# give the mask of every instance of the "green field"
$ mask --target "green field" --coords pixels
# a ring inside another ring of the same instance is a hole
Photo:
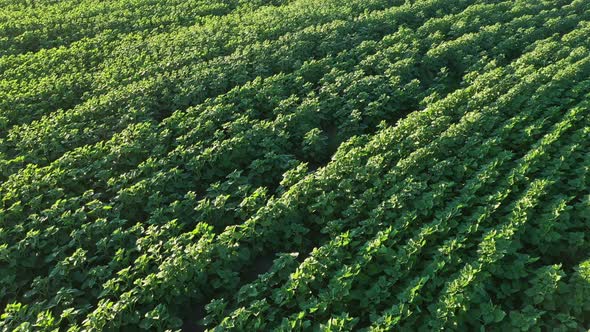
[[[0,0],[0,331],[452,331],[588,331],[590,325],[590,0]]]

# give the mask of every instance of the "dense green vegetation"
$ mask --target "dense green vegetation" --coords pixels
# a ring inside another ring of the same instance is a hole
[[[590,2],[583,0],[159,0],[0,0],[0,329],[4,331],[132,331],[136,330],[335,331],[447,331],[586,331],[590,326]]]

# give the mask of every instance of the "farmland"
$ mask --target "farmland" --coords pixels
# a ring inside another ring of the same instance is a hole
[[[590,0],[185,0],[0,0],[0,330],[5,331],[499,331],[588,331],[590,319]]]

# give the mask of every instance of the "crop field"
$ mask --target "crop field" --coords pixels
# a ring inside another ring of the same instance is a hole
[[[588,331],[590,323],[590,0],[0,0],[0,331]]]

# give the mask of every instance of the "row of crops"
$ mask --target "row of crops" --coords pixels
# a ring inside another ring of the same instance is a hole
[[[223,330],[248,331],[386,331],[397,330],[586,331],[590,323],[590,2],[579,0],[191,0],[29,1],[0,0],[0,101],[0,329],[8,331]]]

